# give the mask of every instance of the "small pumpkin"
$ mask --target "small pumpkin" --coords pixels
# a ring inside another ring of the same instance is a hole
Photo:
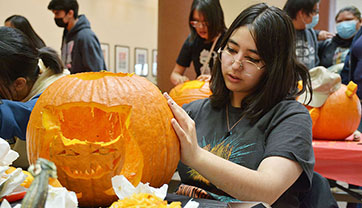
[[[112,187],[111,178],[116,175],[123,175],[136,186],[140,180],[144,183],[149,182],[151,186],[158,187],[170,181],[179,160],[180,156],[178,139],[171,125],[172,113],[160,91],[154,84],[142,77],[131,74],[104,72],[90,72],[71,75],[59,79],[46,89],[37,102],[30,117],[27,132],[27,140],[28,156],[30,163],[34,163],[40,157],[48,159],[56,164],[59,181],[69,190],[74,191],[77,195],[80,206],[108,206],[117,199]]]
[[[314,108],[308,107],[313,123],[313,138],[319,139],[338,140],[342,140],[350,135],[358,128],[361,117],[361,106],[360,101],[356,93],[357,89],[357,85],[351,81],[347,86],[342,84],[341,87],[330,95],[322,106],[318,108]]]
[[[176,86],[172,89],[171,90],[169,94],[172,99],[179,105],[181,106],[184,104],[189,103],[196,100],[205,98],[209,97],[212,93],[209,87],[209,81],[197,80],[191,80],[193,81],[188,81],[183,83]]]

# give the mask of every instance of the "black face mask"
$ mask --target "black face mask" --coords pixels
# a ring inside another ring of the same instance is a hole
[[[63,27],[64,28],[68,26],[68,23],[65,23],[63,20],[63,18],[54,18],[55,22],[58,27]]]

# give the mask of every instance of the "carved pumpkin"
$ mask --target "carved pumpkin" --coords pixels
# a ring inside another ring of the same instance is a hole
[[[76,192],[80,206],[107,206],[117,199],[112,187],[111,178],[116,175],[123,175],[136,186],[140,180],[144,183],[149,182],[151,186],[158,187],[169,182],[176,168],[180,156],[178,139],[171,125],[170,121],[173,115],[159,89],[153,84],[144,78],[130,74],[103,72],[93,72],[70,75],[56,81],[41,95],[34,108],[30,117],[27,132],[27,140],[28,156],[30,163],[34,163],[40,156],[56,163],[59,182],[69,190]]]
[[[340,140],[344,139],[353,133],[358,128],[361,117],[361,106],[360,101],[356,93],[357,89],[357,85],[351,81],[347,86],[342,84],[340,88],[329,96],[326,101],[322,106],[318,108],[314,108],[308,107],[313,123],[313,138],[322,139],[336,140]]]
[[[189,103],[195,100],[201,99],[209,97],[212,93],[210,90],[208,81],[194,80],[190,81],[188,81],[183,83],[176,86],[172,89],[171,90],[169,94],[177,104],[181,106],[184,104]]]

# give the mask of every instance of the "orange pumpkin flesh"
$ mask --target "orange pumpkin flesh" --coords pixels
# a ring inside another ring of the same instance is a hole
[[[124,174],[135,186],[141,181],[144,183],[149,182],[151,186],[158,187],[170,181],[179,160],[179,143],[170,121],[173,116],[159,89],[144,78],[134,75],[120,73],[116,74],[108,72],[99,72],[95,73],[83,73],[67,76],[54,82],[40,97],[34,108],[29,121],[27,135],[28,158],[32,164],[40,157],[46,158],[56,163],[58,176],[62,185],[78,194],[80,206],[107,206],[117,199],[112,189],[111,178],[116,175]]]
[[[193,81],[188,81],[178,85],[172,89],[171,90],[169,94],[177,104],[181,106],[184,104],[189,103],[195,100],[201,99],[209,97],[212,93],[210,90],[209,86],[209,82],[205,81],[195,80],[191,80]]]
[[[360,101],[356,94],[357,85],[350,81],[348,87],[342,84],[340,89],[330,95],[327,99],[323,106],[319,108],[314,108],[310,109],[311,116],[313,121],[313,138],[322,139],[336,140],[340,140],[344,139],[353,133],[358,127],[361,117],[361,106]]]

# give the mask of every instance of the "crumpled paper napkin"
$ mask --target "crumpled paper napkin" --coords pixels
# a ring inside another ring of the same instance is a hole
[[[10,168],[9,167],[15,159],[16,160],[19,156],[19,154],[11,149],[9,143],[3,139],[1,137],[0,140],[0,198],[1,198],[10,194],[14,192],[20,192],[25,190],[20,184],[25,180],[26,176],[23,172],[21,168],[17,168],[16,170],[9,174],[8,175],[5,171]]]
[[[11,165],[13,161],[17,159],[19,156],[19,154],[17,152],[10,149],[10,146],[8,142],[1,138],[0,139],[0,166],[7,166]]]
[[[166,184],[159,188],[156,188],[149,186],[149,183],[144,184],[140,182],[137,186],[138,187],[134,187],[123,175],[119,175],[112,177],[112,186],[116,194],[120,200],[124,199],[124,198],[132,196],[134,194],[143,193],[147,193],[152,194],[164,200],[167,194],[168,185]],[[198,204],[200,203],[190,200],[189,201],[184,207],[185,208],[196,208],[200,205]]]

